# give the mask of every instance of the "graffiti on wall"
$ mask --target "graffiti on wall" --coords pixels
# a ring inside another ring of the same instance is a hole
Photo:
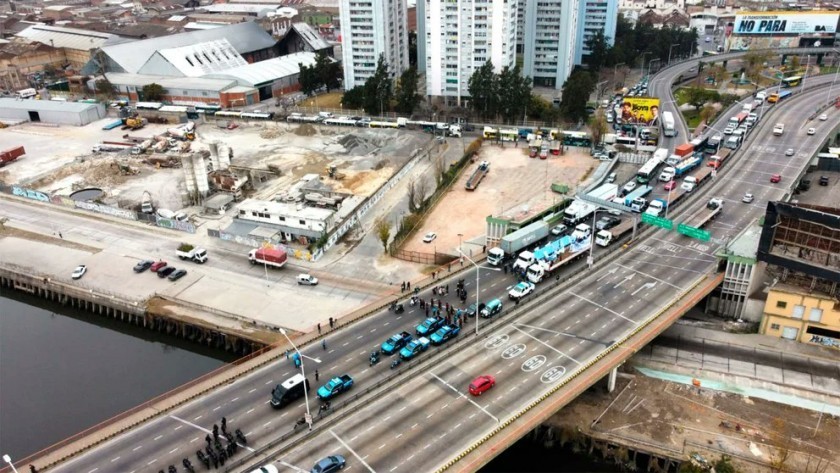
[[[87,210],[103,214],[131,220],[136,220],[136,215],[134,211],[120,208],[107,206],[93,202],[86,202],[76,201],[75,204],[76,208]]]
[[[818,344],[827,347],[836,348],[840,348],[840,341],[834,338],[815,335],[812,335],[810,341],[812,343]]]
[[[17,196],[39,201],[44,202],[50,202],[49,196],[42,192],[35,190],[26,188],[22,188],[17,186],[12,186],[12,194]]]
[[[158,227],[170,229],[177,230],[190,233],[195,233],[196,230],[195,225],[190,222],[184,221],[180,221],[173,219],[169,219],[157,217],[155,222]]]

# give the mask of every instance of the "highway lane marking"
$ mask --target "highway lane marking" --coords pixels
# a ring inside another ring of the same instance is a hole
[[[369,333],[373,333],[378,329],[374,328],[372,329],[371,329]]]
[[[337,350],[334,349],[332,349],[328,351],[328,354],[331,354]]]
[[[142,448],[142,445],[135,447],[132,451],[134,452]]]
[[[401,412],[407,408],[407,406],[403,406],[403,407],[399,409],[399,412]]]
[[[121,457],[122,456],[117,456],[119,457],[116,457],[110,460],[110,462],[114,462],[119,460]]]
[[[367,468],[371,473],[376,473],[373,469],[345,442],[331,429],[329,431],[332,436],[337,440]]]
[[[194,421],[197,421],[203,417],[203,415],[200,415],[196,417],[195,416]]]
[[[95,468],[89,471],[88,473],[93,473],[98,470],[98,466],[97,468]]]
[[[378,448],[378,450],[380,450],[386,446],[386,444],[385,443],[381,444]]]
[[[434,373],[428,373],[432,376],[451,389],[458,394],[459,397],[463,398],[472,404],[493,419],[499,424],[499,419],[494,416],[490,413],[483,407],[479,405],[474,401],[461,392],[456,388],[438,376]]]
[[[395,471],[398,467],[400,465],[392,467],[389,471],[391,472]]]
[[[212,411],[214,412],[220,409],[223,406],[219,406],[215,407]]]
[[[397,435],[396,438],[397,439],[401,438],[403,435],[402,433],[401,433]]]
[[[530,338],[561,355],[566,357],[580,366],[581,362],[559,350],[539,339],[519,328],[516,323],[511,325],[511,326],[518,331],[524,335]],[[574,336],[554,331],[555,330],[546,329],[523,324],[520,324],[524,327],[540,330],[556,334],[566,335],[572,338],[576,338]]]
[[[176,453],[175,452],[179,449],[177,448],[170,450],[169,453],[170,454]]]
[[[347,346],[349,343],[350,342],[346,342],[341,346],[343,347]]]
[[[147,464],[147,466],[149,466],[156,462],[157,460],[158,459],[154,459],[150,461]]]
[[[387,322],[383,324],[383,326],[387,326],[391,323],[389,322]]]
[[[270,380],[266,382],[265,385],[268,385],[272,383],[272,381]]]
[[[271,424],[272,421],[269,421],[265,423],[264,422],[263,427],[266,427]]]
[[[162,435],[159,435],[153,439],[155,441],[160,440],[158,439],[162,438]]]
[[[256,388],[254,388],[249,391],[248,392],[249,394],[255,392],[256,390]]]
[[[638,325],[638,323],[602,305],[592,300],[588,299],[573,292],[568,293],[572,295],[590,303],[591,304],[603,309],[609,312],[626,320],[634,325]]]
[[[364,370],[361,372],[361,374],[365,374],[368,370],[369,371],[370,368],[368,368]]]
[[[358,340],[359,340],[363,338],[365,336],[361,335],[355,338]]]
[[[708,271],[701,271],[689,269],[681,266],[677,266],[658,263],[652,262],[647,260],[635,258],[631,258],[626,261],[631,262],[638,262],[650,265],[661,266],[681,271],[690,272],[700,274],[706,274]],[[666,284],[673,286],[672,284],[666,282]]]
[[[308,473],[309,470],[305,470],[298,467],[290,464],[282,460],[278,460],[278,464],[279,463],[298,472],[303,473]]]
[[[195,439],[194,437],[191,441],[190,439],[190,443],[192,443],[198,441],[199,439],[197,436]]]
[[[418,424],[416,422],[415,424],[411,426],[411,430],[412,429],[416,428]]]
[[[415,454],[412,454],[411,456],[406,459],[406,461],[409,461],[414,458]]]
[[[332,367],[331,366],[330,371],[332,371],[336,370],[338,366],[336,365]]]
[[[434,414],[432,413],[433,414],[429,414],[425,417],[428,419],[432,417],[433,417]]]
[[[235,397],[237,398],[233,398],[230,402],[234,402],[240,399],[238,398],[240,397]]]
[[[453,427],[453,431],[455,429],[458,429],[462,424],[463,423],[459,423]]]
[[[255,409],[256,408],[251,408],[250,410],[246,411],[246,414],[248,414],[252,413]]]
[[[684,288],[670,283],[670,282],[663,280],[642,271],[637,270],[623,265],[619,263],[616,263],[617,265],[625,268],[647,277],[650,278],[679,290],[683,290]],[[708,261],[711,262],[713,261]]]
[[[178,425],[180,426],[177,426],[173,429],[176,431],[183,427],[182,425]]]
[[[385,422],[389,420],[392,416],[390,415],[382,419],[383,422]]]

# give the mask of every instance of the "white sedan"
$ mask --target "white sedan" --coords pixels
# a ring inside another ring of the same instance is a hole
[[[747,203],[752,203],[754,199],[754,198],[753,194],[749,193],[745,193],[742,199],[742,202]]]
[[[807,135],[814,135],[816,133],[816,129],[812,127],[807,130]]]
[[[71,276],[74,280],[80,279],[86,272],[86,266],[84,265],[80,265],[76,267]]]
[[[826,121],[828,117],[827,118],[827,114],[824,113],[820,115],[819,118],[820,121]]]
[[[790,148],[785,151],[785,156],[793,156],[795,153],[794,149],[792,148]]]
[[[431,243],[435,240],[437,236],[435,232],[429,232],[424,236],[423,241],[423,242],[427,243]]]
[[[519,283],[515,286],[509,291],[509,298],[513,300],[520,299],[533,292],[535,288],[535,284],[525,281]]]

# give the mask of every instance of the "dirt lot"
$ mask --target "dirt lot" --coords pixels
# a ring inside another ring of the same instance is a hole
[[[527,147],[507,148],[485,145],[474,163],[467,168],[445,197],[441,200],[421,228],[405,246],[406,250],[431,252],[436,251],[456,254],[459,241],[458,233],[463,234],[464,251],[481,251],[486,227],[485,219],[489,215],[539,211],[556,202],[562,196],[549,190],[552,183],[564,183],[573,189],[598,163],[583,149],[573,148],[562,156],[552,156],[545,160],[528,158]],[[490,171],[475,191],[467,191],[464,186],[482,159],[490,162]],[[439,235],[433,244],[422,243],[423,235],[432,230]]]
[[[836,461],[837,439],[840,434],[840,421],[831,416],[755,398],[672,383],[636,375],[631,380],[621,379],[614,394],[606,394],[602,389],[592,390],[579,397],[551,419],[549,423],[582,430],[596,437],[614,437],[622,442],[644,445],[645,451],[658,446],[670,455],[674,455],[674,451],[684,451],[686,459],[691,452],[697,452],[710,461],[717,459],[723,451],[729,453],[744,472],[765,471],[753,462],[765,463],[771,460],[781,447],[790,451],[791,455],[786,464],[790,471],[839,471],[832,469],[814,469],[820,458],[824,468],[827,460]],[[601,416],[594,429],[590,429],[590,424]],[[810,460],[810,469],[805,467]]]

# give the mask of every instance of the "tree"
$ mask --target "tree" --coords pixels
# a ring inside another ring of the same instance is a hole
[[[374,227],[376,234],[380,240],[383,245],[383,249],[387,251],[388,242],[391,234],[390,225],[386,218],[381,217],[375,221]]]
[[[595,87],[595,83],[591,74],[581,69],[575,69],[563,85],[562,98],[560,106],[561,113],[568,119],[575,122],[581,122],[585,120],[587,116],[586,108],[588,99]]]
[[[682,90],[685,91],[684,95],[686,99],[686,102],[695,107],[699,114],[700,107],[711,101],[716,101],[720,100],[720,95],[717,91],[709,90],[699,87],[688,87]]]
[[[409,31],[408,36],[409,61],[409,65],[416,68],[418,60],[418,54],[417,35],[416,31]]]
[[[608,126],[603,109],[599,108],[591,119],[590,122],[590,132],[592,137],[592,141],[594,145],[600,144],[604,136],[608,130]]]
[[[147,101],[158,101],[162,99],[166,92],[162,86],[156,83],[150,83],[142,87],[142,100]]]
[[[734,465],[732,465],[730,457],[724,454],[723,456],[714,463],[714,469],[716,473],[738,473]]]
[[[301,91],[308,96],[311,96],[320,86],[319,80],[315,66],[316,65],[309,66],[299,63],[299,71],[298,80],[301,87]]]
[[[711,123],[711,122],[716,115],[716,110],[711,104],[706,104],[699,112],[699,117],[702,122],[707,124]]]
[[[360,109],[364,107],[364,95],[365,91],[364,86],[358,86],[346,91],[343,96],[341,102],[343,109]]]
[[[422,99],[418,93],[418,87],[419,75],[416,68],[410,66],[401,76],[397,88],[396,97],[397,103],[396,110],[401,113],[408,114],[412,114]]]
[[[789,69],[794,72],[798,70],[799,69],[801,65],[801,61],[799,57],[795,55],[790,58],[790,65]]]
[[[328,92],[339,87],[341,76],[342,78],[342,70],[338,62],[329,57],[324,50],[317,52],[316,61],[314,65],[314,71],[318,81],[319,85],[325,87]]]
[[[390,103],[393,97],[393,93],[391,80],[389,76],[388,67],[383,55],[380,55],[375,72],[364,84],[364,110],[370,115],[382,115],[385,111],[390,109]]]
[[[428,182],[424,179],[412,179],[408,181],[407,186],[406,194],[408,198],[409,212],[414,213],[422,210],[428,189]]]
[[[476,70],[470,78],[468,84],[468,89],[471,99],[471,108],[483,118],[486,119],[497,116],[497,101],[498,97],[497,88],[498,83],[494,74],[492,62],[488,60],[481,67]]]
[[[608,57],[610,53],[607,40],[602,30],[598,30],[595,34],[586,39],[585,43],[586,47],[590,52],[584,59],[584,63],[588,65],[590,70],[596,72],[600,70],[607,62]]]

